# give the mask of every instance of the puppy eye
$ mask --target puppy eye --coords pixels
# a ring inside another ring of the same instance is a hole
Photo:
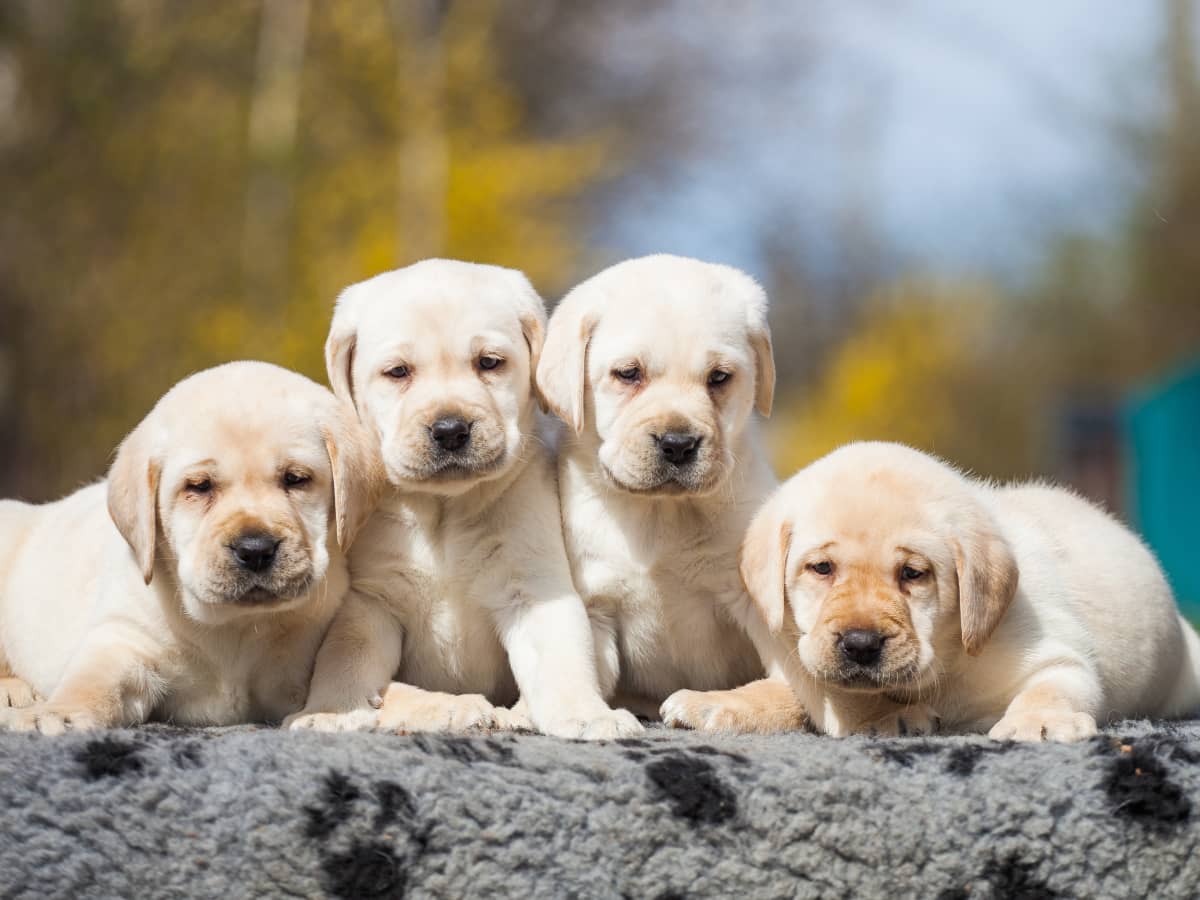
[[[820,576],[825,577],[831,575],[835,569],[831,561],[825,560],[808,564],[808,570]]]
[[[213,487],[212,481],[208,478],[189,481],[185,486],[185,491],[191,494],[202,495],[210,493]]]
[[[907,565],[901,569],[901,581],[912,581],[919,580],[927,574],[926,572]]]
[[[505,361],[501,358],[493,355],[487,354],[480,357],[478,361],[478,365],[480,369],[489,371],[499,368]]]
[[[283,485],[287,488],[293,488],[302,486],[308,484],[311,480],[311,476],[302,473],[292,472],[286,472],[283,477]]]
[[[724,370],[716,369],[709,373],[707,381],[709,386],[719,386],[725,384],[731,378],[732,373]]]
[[[407,378],[410,374],[408,365],[399,365],[383,372],[386,376],[393,379],[400,380]]]
[[[613,376],[624,383],[632,384],[641,381],[642,373],[640,366],[636,365],[631,365],[623,368],[613,370]]]

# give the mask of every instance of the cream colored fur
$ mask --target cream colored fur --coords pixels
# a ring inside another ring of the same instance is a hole
[[[896,443],[852,443],[811,465],[785,483],[757,516],[746,541],[742,570],[776,643],[775,655],[815,727],[829,734],[923,732],[936,729],[985,732],[998,739],[1070,741],[1094,734],[1098,725],[1128,717],[1179,717],[1200,708],[1200,640],[1178,614],[1169,588],[1153,556],[1129,529],[1069,491],[1045,485],[996,486],[969,479],[932,457]],[[881,659],[868,673],[839,654],[839,637],[854,629],[874,629],[885,636]]]
[[[758,620],[737,574],[737,551],[752,514],[775,484],[752,413],[769,414],[775,378],[763,290],[747,275],[729,267],[671,256],[652,256],[616,264],[572,290],[554,312],[537,374],[539,389],[550,407],[569,425],[559,456],[559,488],[565,534],[574,582],[587,606],[595,642],[600,683],[606,697],[644,714],[672,716],[670,696],[680,690],[735,688],[762,676],[764,667],[742,628]],[[664,460],[657,439],[672,430],[700,438],[693,463],[678,467]],[[710,384],[715,372],[724,374],[720,384]]]
[[[321,651],[305,710],[287,722],[293,728],[457,731],[478,726],[531,725],[546,733],[571,738],[613,738],[642,730],[629,713],[610,709],[599,694],[587,617],[572,584],[563,545],[552,458],[541,437],[543,422],[532,387],[532,373],[544,339],[545,313],[541,299],[518,271],[446,260],[429,260],[351,287],[339,298],[326,348],[331,382],[347,408],[354,408],[379,445],[392,487],[353,550],[353,591]],[[431,437],[434,422],[455,415],[471,423],[470,441],[459,451],[447,454]],[[523,704],[515,713],[503,708],[519,698]]]
[[[37,729],[46,733],[135,724],[150,719],[205,725],[278,720],[301,706],[317,647],[349,583],[342,554],[369,511],[376,474],[365,436],[328,391],[297,374],[262,363],[240,362],[221,366],[190,377],[170,390],[123,443],[107,479],[55,503],[37,506],[5,501],[0,508],[0,673],[13,676],[0,683],[3,704],[15,707],[0,712],[0,725],[10,729]],[[230,543],[249,530],[272,535],[280,541],[271,569],[251,574],[233,559]]]

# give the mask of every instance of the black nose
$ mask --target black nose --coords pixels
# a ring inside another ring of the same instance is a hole
[[[469,442],[472,424],[457,416],[446,416],[436,420],[430,427],[432,439],[442,448],[448,451],[456,451],[461,449]]]
[[[868,666],[876,664],[879,660],[885,638],[877,631],[866,629],[853,629],[845,632],[838,638],[838,645],[843,655],[851,661],[860,665]]]
[[[696,458],[700,441],[700,437],[684,432],[668,432],[656,438],[661,455],[670,463],[677,466],[681,466],[692,462]]]
[[[260,533],[249,533],[241,536],[231,545],[231,549],[240,566],[252,572],[259,573],[271,567],[275,559],[277,550],[281,542],[268,534]]]

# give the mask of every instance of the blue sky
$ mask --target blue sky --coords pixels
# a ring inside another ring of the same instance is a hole
[[[728,261],[765,275],[759,248],[766,229],[818,266],[840,254],[857,212],[866,211],[873,236],[908,268],[1019,277],[1035,264],[1046,237],[1067,229],[1102,231],[1112,226],[1140,177],[1114,135],[1114,125],[1149,120],[1161,76],[1162,3],[1149,0],[977,0],[904,0],[847,3],[813,2],[682,5],[663,23],[675,45],[707,57],[710,74],[689,102],[692,152],[668,167],[669,176],[634,180],[597,238],[617,256],[663,250]],[[722,10],[721,16],[695,17],[695,9]]]

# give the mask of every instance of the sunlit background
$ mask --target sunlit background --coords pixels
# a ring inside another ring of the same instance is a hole
[[[494,0],[222,0],[218,2],[4,0],[0,15],[0,494],[45,501],[103,473],[117,442],[169,385],[193,370],[235,357],[267,358],[324,381],[321,349],[334,297],[343,285],[431,254],[523,267],[551,302],[576,282],[622,257],[666,250],[734,264],[751,271],[770,291],[781,387],[769,434],[781,475],[850,438],[896,438],[927,448],[983,475],[1061,478],[1141,526],[1185,598],[1200,603],[1200,139],[1200,43],[1191,0],[1035,0],[811,2]]]

